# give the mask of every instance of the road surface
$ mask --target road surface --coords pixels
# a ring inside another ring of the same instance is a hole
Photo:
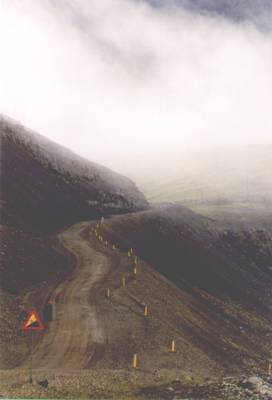
[[[103,254],[97,251],[93,248],[80,236],[80,232],[89,224],[84,222],[74,225],[60,234],[59,239],[66,249],[72,253],[76,259],[76,266],[74,270],[68,278],[58,286],[52,295],[51,299],[54,303],[54,317],[50,325],[49,331],[45,333],[44,337],[34,350],[33,357],[33,367],[40,368],[83,369],[91,365],[103,352],[105,345],[105,334],[97,316],[96,307],[96,293],[104,279],[110,268],[110,260]]]

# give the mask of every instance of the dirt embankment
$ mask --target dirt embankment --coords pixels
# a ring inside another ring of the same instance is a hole
[[[182,382],[200,382],[210,378],[219,378],[225,374],[246,372],[251,373],[262,373],[267,370],[267,362],[269,358],[269,347],[272,331],[270,321],[253,310],[229,299],[222,299],[198,288],[179,288],[154,270],[137,255],[137,264],[135,264],[135,249],[128,255],[129,246],[126,250],[113,249],[112,244],[118,246],[111,229],[113,220],[105,220],[102,226],[96,227],[96,222],[76,224],[58,235],[61,243],[76,258],[76,267],[66,280],[61,283],[52,293],[51,298],[54,303],[54,317],[42,339],[35,347],[33,356],[34,380],[47,379],[57,388],[48,392],[60,397],[76,393],[86,395],[88,389],[105,396],[110,394],[109,382],[116,376],[122,376],[122,386],[117,389],[113,384],[112,393],[131,393],[127,398],[138,388],[160,382],[178,379]],[[10,371],[2,371],[3,378],[12,386],[10,393],[27,393],[28,386],[21,387],[27,379],[29,359],[21,367]],[[134,370],[131,365],[132,357],[137,354],[138,369]],[[35,396],[41,389],[36,385],[31,393]],[[175,341],[175,352],[171,351],[171,340]],[[119,217],[121,224],[125,222],[123,217]],[[92,383],[95,374],[97,384]],[[147,306],[147,316],[143,313]],[[17,390],[12,384],[21,388]]]
[[[126,224],[124,217],[117,217],[106,221],[98,229],[98,235],[103,236],[104,240],[100,241],[93,231],[95,223],[79,223],[58,235],[63,245],[76,259],[76,267],[68,279],[61,283],[50,297],[54,302],[54,319],[39,345],[35,349],[33,362],[36,368],[53,368],[69,370],[81,368],[127,368],[131,366],[133,354],[137,354],[139,367],[151,373],[158,369],[181,369],[189,376],[207,377],[213,375],[219,376],[227,372],[231,372],[266,370],[270,352],[269,344],[272,333],[271,321],[264,316],[234,299],[219,296],[197,287],[189,287],[179,288],[154,270],[138,256],[136,275],[134,269],[134,255],[129,257],[127,251],[113,250],[112,243],[118,244],[112,233],[112,223]],[[170,348],[173,339],[176,345],[176,351],[171,353]],[[147,316],[143,314],[147,306]],[[108,288],[110,294],[107,298]]]
[[[187,374],[197,376],[207,376],[233,372],[266,370],[271,353],[270,345],[272,338],[271,303],[271,273],[269,269],[271,258],[271,242],[265,232],[219,232],[210,220],[198,216],[180,208],[164,211],[156,210],[108,219],[100,229],[100,235],[110,242],[120,246],[127,259],[123,259],[123,265],[108,278],[107,285],[114,290],[110,301],[102,298],[99,306],[110,327],[109,349],[106,355],[107,365],[124,366],[134,352],[138,353],[141,366],[150,371],[157,368],[182,368]],[[126,256],[131,246],[139,257],[138,276],[133,276],[133,259]],[[143,319],[143,308],[135,301],[135,297],[148,306],[150,313],[147,319]],[[171,339],[177,342],[177,351],[174,356],[169,351]],[[122,274],[128,279],[125,287],[120,286]],[[177,283],[178,287],[158,273],[156,269]],[[149,260],[152,267],[142,260]],[[101,365],[106,366],[105,360]]]
[[[64,280],[67,275],[72,270],[74,262],[73,257],[54,237],[50,238],[32,233],[27,233],[14,227],[0,226],[1,242],[0,268],[1,282],[0,294],[1,312],[0,317],[1,321],[0,344],[0,362],[1,368],[11,368],[20,364],[29,353],[29,346],[26,335],[19,329],[27,313],[31,308],[35,307],[42,316],[43,312],[43,307],[49,295],[59,283]],[[35,335],[35,342],[41,339],[41,335]]]

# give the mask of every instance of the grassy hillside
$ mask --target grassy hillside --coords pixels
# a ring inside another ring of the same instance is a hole
[[[137,169],[127,161],[129,166],[127,173],[139,186],[150,202],[181,202],[188,205],[197,203],[217,205],[233,203],[260,203],[272,206],[272,145],[254,145],[243,147],[230,147],[198,150],[177,154],[164,154],[163,158],[158,162],[155,157],[149,160],[141,159],[141,165]]]

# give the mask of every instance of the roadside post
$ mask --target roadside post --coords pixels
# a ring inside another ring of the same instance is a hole
[[[132,366],[133,368],[137,368],[138,366],[138,358],[137,354],[134,354],[133,357],[132,362]]]
[[[54,314],[55,304],[54,300],[50,300],[45,304],[43,312],[43,322],[46,324],[54,319]]]
[[[171,352],[176,352],[176,345],[175,340],[172,340],[171,345]]]
[[[33,331],[43,331],[45,328],[43,323],[39,315],[35,309],[32,309],[28,314],[26,319],[22,326],[21,325],[21,330],[25,331],[26,332],[30,332],[30,338],[31,342],[30,347],[31,345],[30,352],[30,368],[29,383],[32,384],[33,382]]]

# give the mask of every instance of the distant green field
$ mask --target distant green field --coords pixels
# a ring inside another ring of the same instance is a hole
[[[272,204],[272,146],[253,146],[244,148],[208,150],[191,153],[178,157],[169,158],[169,166],[167,167],[165,161],[151,169],[145,168],[142,172],[137,171],[132,175],[139,187],[144,193],[150,202],[181,202],[187,205],[212,203],[217,206],[229,203],[238,202],[242,204],[253,203]]]

